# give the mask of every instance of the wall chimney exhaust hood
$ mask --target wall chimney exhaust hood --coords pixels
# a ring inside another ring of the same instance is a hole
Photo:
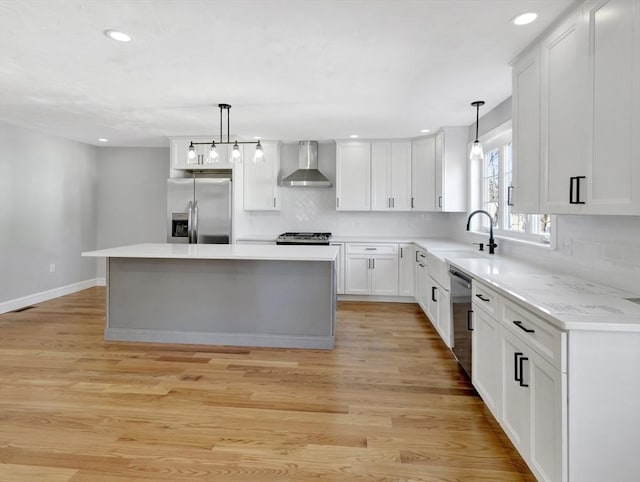
[[[332,187],[332,182],[318,170],[318,141],[299,141],[299,168],[288,176],[282,179],[281,185],[288,187]]]

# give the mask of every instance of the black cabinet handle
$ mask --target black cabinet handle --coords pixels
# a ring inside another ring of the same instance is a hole
[[[439,196],[438,199],[438,207],[441,208],[442,208],[442,196]]]
[[[418,251],[416,251],[415,254],[415,259],[416,263],[419,263],[418,256]]]
[[[491,299],[485,298],[484,298],[482,294],[476,294],[475,296],[481,300],[485,302],[489,302],[490,300]]]
[[[525,383],[524,384],[523,367],[523,362],[530,360],[526,357],[522,356],[523,357],[520,357],[518,365],[519,365],[520,376],[519,380],[518,380],[521,387],[529,387],[529,385]]]
[[[523,326],[522,321],[516,320],[514,320],[513,323],[514,324],[519,328],[527,333],[535,333],[535,330],[533,329],[525,328],[527,327]]]
[[[519,357],[523,356],[523,352],[514,352],[514,380],[520,383],[522,383],[521,378],[522,377],[518,375],[519,368],[520,366],[518,362],[519,362]]]
[[[512,197],[512,191],[514,188],[515,187],[511,185],[507,187],[507,205],[509,206],[513,206]]]
[[[435,292],[437,288],[438,287],[432,286],[431,289],[432,290],[431,297],[433,302],[437,302],[437,300],[435,298]]]
[[[580,180],[587,178],[584,176],[574,176],[570,178],[570,195],[569,204],[585,204],[585,202],[580,200]],[[575,186],[575,197],[574,194],[574,184]]]
[[[468,331],[473,331],[473,327],[471,326],[472,320],[472,315],[473,311],[472,310],[468,310],[467,315],[467,327]]]

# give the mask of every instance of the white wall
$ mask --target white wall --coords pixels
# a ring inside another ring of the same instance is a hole
[[[81,258],[80,252],[96,248],[95,190],[96,176],[96,148],[87,145],[0,122],[0,312],[16,308],[9,301],[96,278],[95,260]],[[55,271],[50,273],[50,264],[55,264]]]
[[[98,163],[97,168],[98,175],[97,190],[97,249],[106,248],[130,244],[155,242],[160,243],[166,242],[166,185],[169,169],[169,148],[146,148],[100,147],[97,154]],[[105,277],[104,260],[98,260],[98,277]]]
[[[235,232],[237,237],[250,234],[275,236],[286,231],[305,231],[330,232],[335,236],[402,236],[443,237],[449,233],[448,213],[397,213],[375,212],[350,212],[336,211],[335,205],[336,151],[334,142],[319,142],[318,157],[319,170],[332,181],[333,188],[280,188],[281,210],[277,212],[247,212],[237,208],[235,212]],[[286,143],[281,145],[281,177],[285,177],[298,168],[298,143]],[[235,189],[239,187],[241,178],[234,173],[237,183]],[[241,196],[236,198],[236,203],[241,202]]]

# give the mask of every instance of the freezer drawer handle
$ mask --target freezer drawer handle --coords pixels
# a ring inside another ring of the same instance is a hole
[[[491,300],[482,296],[484,295],[480,294],[476,294],[475,296],[481,300],[485,302],[489,302]]]
[[[513,323],[514,324],[519,328],[527,333],[535,333],[535,331],[534,329],[530,329],[524,326],[523,327],[522,321],[516,320],[514,320]]]

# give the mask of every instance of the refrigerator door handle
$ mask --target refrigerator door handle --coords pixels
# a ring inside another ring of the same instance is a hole
[[[193,201],[189,201],[188,206],[188,224],[187,228],[188,238],[188,243],[191,244],[192,242],[193,220]]]
[[[193,239],[193,244],[197,244],[198,242],[198,201],[194,201],[194,216]]]

